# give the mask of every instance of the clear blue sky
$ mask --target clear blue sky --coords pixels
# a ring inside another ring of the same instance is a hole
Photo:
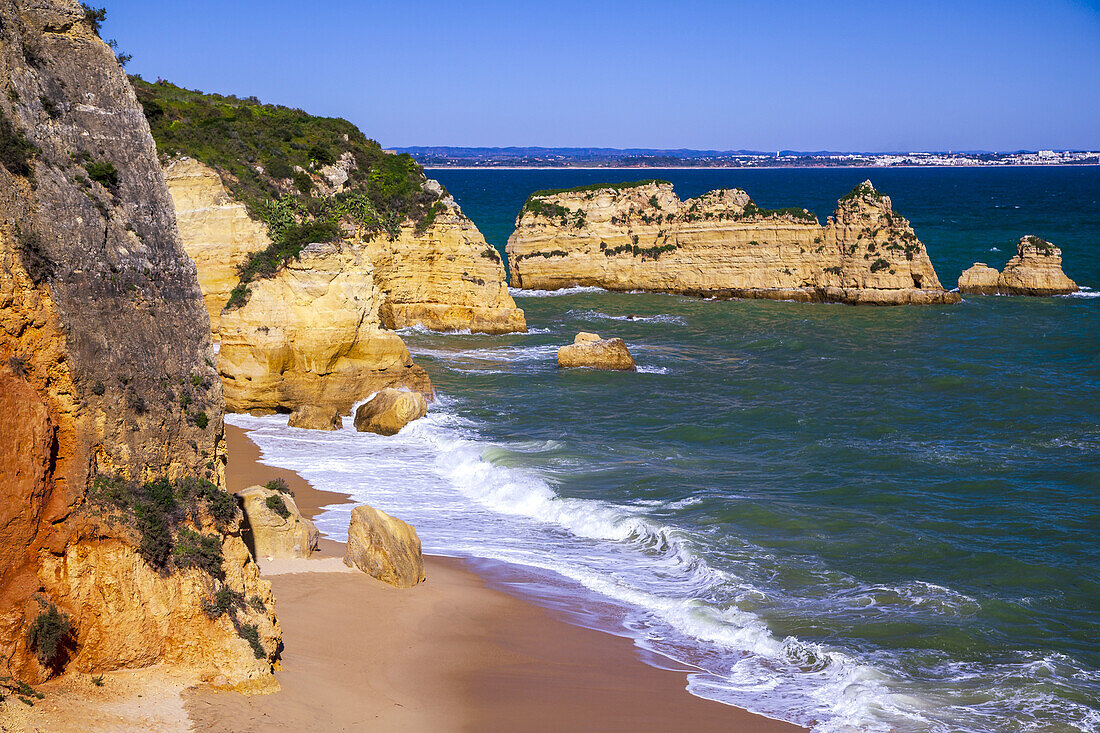
[[[109,9],[103,35],[134,56],[128,69],[153,81],[159,76],[187,87],[248,96],[350,120],[384,145],[567,146],[746,149],[914,150],[1100,148],[1100,1],[1051,0],[792,2],[653,1],[396,0],[377,2],[346,0],[188,0],[98,0]]]

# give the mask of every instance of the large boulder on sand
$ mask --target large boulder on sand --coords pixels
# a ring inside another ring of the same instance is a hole
[[[411,587],[425,580],[423,557],[420,540],[414,528],[405,522],[366,505],[359,505],[352,510],[344,562],[348,567],[353,566],[377,579],[395,586],[404,588]]]
[[[582,332],[576,336],[573,344],[559,348],[557,356],[559,368],[585,367],[608,370],[632,371],[636,369],[635,363],[623,340],[619,338],[603,339],[597,334]]]
[[[257,558],[307,558],[318,547],[319,532],[311,521],[303,517],[290,494],[257,485],[238,491],[236,495],[241,502],[247,526],[244,536]]]
[[[386,387],[357,409],[354,420],[355,429],[361,432],[371,432],[387,436],[396,434],[408,423],[424,416],[427,411],[427,401],[423,394]]]
[[[302,405],[295,409],[290,415],[287,426],[299,428],[330,431],[342,428],[342,420],[336,408],[313,405]]]
[[[960,293],[989,295],[998,293],[998,281],[1000,274],[996,269],[980,262],[976,262],[962,273],[958,281],[958,285]]]

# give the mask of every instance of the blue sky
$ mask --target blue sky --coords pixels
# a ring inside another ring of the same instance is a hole
[[[384,145],[514,145],[745,149],[914,150],[1100,148],[1100,2],[1015,0],[939,2],[721,2],[714,0],[603,2],[497,0],[392,2],[248,0],[99,0],[109,11],[103,35],[134,56],[127,69],[154,81],[158,76],[190,88],[249,96],[348,119]]]

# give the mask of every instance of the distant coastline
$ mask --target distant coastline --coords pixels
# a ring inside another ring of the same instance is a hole
[[[773,153],[744,150],[677,150],[593,148],[513,148],[426,146],[393,148],[392,152],[407,153],[425,168],[469,169],[640,169],[728,169],[823,168],[852,168],[1072,166],[1100,164],[1100,152],[1079,150],[1050,150],[998,152],[978,151],[929,152],[925,151],[893,152],[777,151]]]
[[[1100,166],[1100,162],[1088,163],[1042,163],[985,165],[792,165],[752,166],[723,166],[719,165],[701,166],[636,166],[538,165],[518,166],[492,165],[453,165],[423,164],[424,170],[509,170],[513,171],[530,170],[606,170],[611,171],[634,170],[640,171],[651,170],[769,170],[826,169],[836,170],[857,169],[883,170],[910,169],[1018,168],[1091,168]]]

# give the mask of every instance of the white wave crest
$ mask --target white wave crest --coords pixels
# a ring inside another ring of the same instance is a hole
[[[610,292],[603,288],[592,286],[573,286],[554,290],[528,289],[515,288],[509,287],[509,293],[514,297],[553,297],[573,295],[588,293],[593,293]]]

